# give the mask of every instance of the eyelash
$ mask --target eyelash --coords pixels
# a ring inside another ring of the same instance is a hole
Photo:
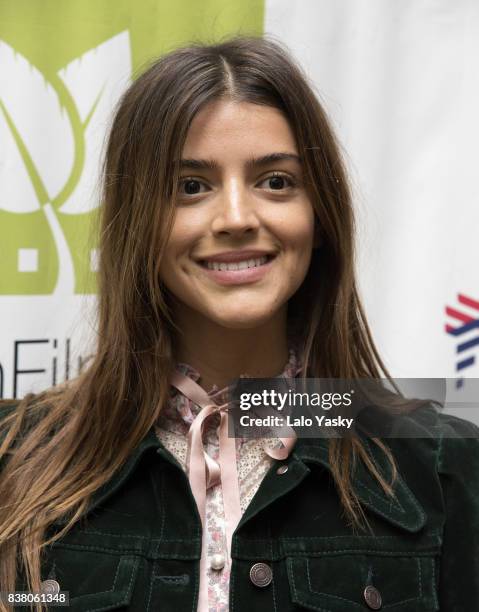
[[[288,189],[292,189],[298,185],[297,181],[292,177],[288,174],[275,171],[270,175],[264,178],[261,182],[277,177],[282,178],[289,181],[290,185],[284,189],[279,189],[277,190],[271,189],[268,191],[275,192],[283,192]],[[191,176],[192,177],[184,177],[179,180],[179,186],[189,181],[195,181],[204,184],[204,181],[195,177]],[[196,194],[181,194],[187,197],[194,197],[202,194],[198,193]]]

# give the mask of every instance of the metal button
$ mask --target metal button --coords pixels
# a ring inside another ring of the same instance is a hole
[[[381,609],[382,605],[382,598],[380,593],[373,585],[367,585],[364,590],[364,598],[369,608],[373,610],[377,610]]]
[[[210,567],[215,570],[220,570],[224,567],[225,563],[225,556],[221,553],[215,553],[211,558]]]
[[[281,466],[277,468],[276,473],[281,475],[288,471],[288,466],[286,465],[281,465]]]
[[[259,587],[264,587],[270,584],[272,580],[272,571],[270,566],[264,563],[260,562],[253,565],[250,570],[250,578],[253,583],[254,584]]]
[[[40,583],[40,589],[42,593],[54,595],[58,594],[60,591],[60,587],[59,583],[55,580],[51,579],[48,579]]]

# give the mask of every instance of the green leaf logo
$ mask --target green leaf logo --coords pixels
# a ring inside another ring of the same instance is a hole
[[[100,202],[97,186],[100,158],[113,107],[131,80],[131,59],[129,35],[124,31],[85,53],[56,73],[44,74],[6,43],[0,41],[0,295],[78,294],[94,293],[97,250],[90,241]]]

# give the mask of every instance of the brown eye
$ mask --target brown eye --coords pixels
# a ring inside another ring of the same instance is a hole
[[[185,192],[188,194],[194,194],[199,192],[200,186],[198,182],[196,181],[188,180],[190,181],[185,182]]]
[[[267,189],[274,191],[281,191],[290,188],[294,187],[296,184],[292,178],[285,174],[275,173],[263,180],[262,183],[267,183]]]
[[[269,179],[269,184],[270,188],[274,190],[279,189],[283,189],[285,185],[286,181],[283,177],[274,176]]]
[[[187,195],[196,195],[202,191],[200,191],[202,183],[196,179],[188,178],[180,181],[180,192],[181,190],[181,186],[185,187],[183,193]]]

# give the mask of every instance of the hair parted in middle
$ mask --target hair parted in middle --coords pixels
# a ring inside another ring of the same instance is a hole
[[[339,145],[328,118],[308,79],[286,48],[271,37],[239,36],[211,44],[193,43],[170,52],[154,61],[130,86],[117,105],[106,145],[102,177],[102,199],[100,233],[98,347],[87,368],[76,379],[21,402],[17,410],[0,424],[0,460],[7,455],[21,432],[21,438],[3,471],[0,486],[0,574],[4,590],[13,590],[19,558],[32,590],[40,590],[40,550],[49,541],[60,538],[85,514],[91,495],[112,477],[155,423],[169,396],[169,379],[175,367],[175,340],[180,333],[172,315],[170,295],[159,279],[159,270],[174,220],[182,150],[193,118],[209,103],[221,99],[273,107],[283,114],[293,132],[302,163],[305,187],[314,210],[321,246],[314,250],[305,280],[288,304],[288,334],[296,339],[305,377],[389,377],[374,344],[358,294],[355,277],[354,224],[351,190]],[[346,516],[359,527],[364,514],[350,481],[352,468],[358,455],[388,494],[392,494],[391,483],[387,483],[358,439],[331,439],[329,449],[332,472]],[[66,518],[64,529],[47,540],[45,531],[57,520]],[[389,449],[379,440],[373,439],[389,458],[395,480],[395,463]]]

